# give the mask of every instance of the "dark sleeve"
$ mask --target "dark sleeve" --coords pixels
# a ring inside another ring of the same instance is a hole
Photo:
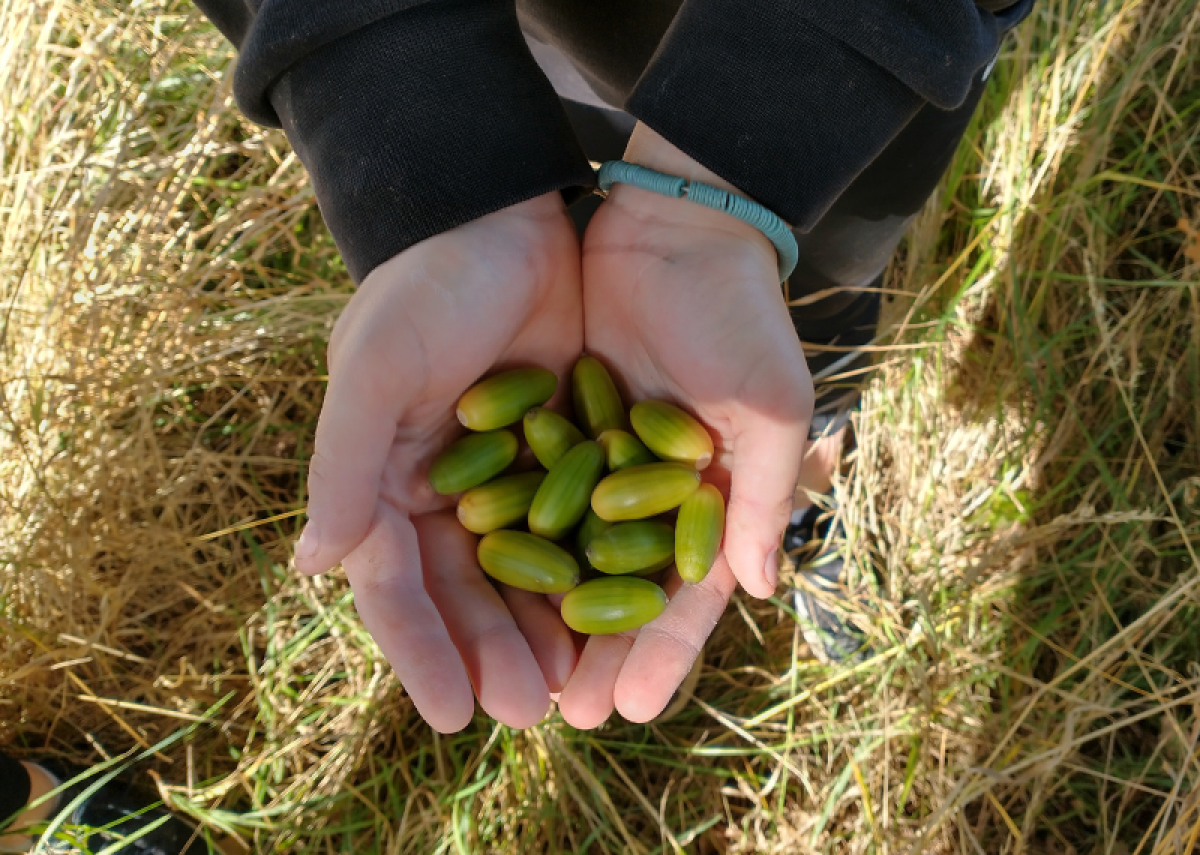
[[[812,227],[847,186],[926,103],[950,110],[964,101],[973,78],[993,57],[1000,41],[996,17],[968,0],[686,0],[626,103],[629,111],[680,149],[805,232]]]
[[[415,243],[486,214],[556,189],[575,194],[593,183],[593,174],[552,88],[528,52],[510,0],[196,0],[203,11],[241,51],[234,78],[235,95],[245,114],[258,123],[282,128],[310,174],[321,210],[355,280],[360,282],[374,267]]]

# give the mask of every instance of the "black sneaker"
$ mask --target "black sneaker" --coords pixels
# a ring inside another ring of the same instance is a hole
[[[104,850],[123,855],[220,855],[220,850],[210,846],[196,826],[166,809],[154,792],[132,784],[121,776],[106,782],[76,805],[71,806],[96,783],[97,776],[93,775],[60,789],[57,803],[70,814],[62,818],[54,840],[49,843],[50,852],[70,852],[78,848],[87,853]],[[72,781],[85,770],[56,764],[38,762],[62,782]]]
[[[845,560],[842,554],[846,539],[836,503],[832,496],[825,496],[821,505],[814,505],[795,514],[783,537],[783,550],[799,577],[797,586],[793,589],[792,599],[800,624],[802,634],[816,657],[826,664],[856,664],[867,659],[871,654],[864,633],[843,616],[843,605],[849,602],[845,582]]]

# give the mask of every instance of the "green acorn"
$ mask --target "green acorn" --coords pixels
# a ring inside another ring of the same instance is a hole
[[[689,414],[673,404],[662,401],[646,400],[634,405],[630,413],[631,424],[638,437],[656,456],[664,460],[693,464],[698,471],[706,468],[713,459],[714,447],[712,437],[704,426]]]
[[[587,557],[590,564],[601,572],[612,575],[647,573],[662,569],[672,562],[675,546],[675,532],[669,524],[653,520],[640,520],[614,524],[593,538],[587,548]]]
[[[578,564],[570,554],[556,545],[535,535],[520,531],[498,530],[485,535],[480,541],[477,550],[478,563],[488,575],[509,586],[537,593],[563,593],[571,590],[578,584],[580,576]]]
[[[576,420],[581,423],[588,435],[594,439],[608,429],[623,429],[627,424],[625,411],[615,384],[604,365],[593,357],[585,355],[578,360],[574,367],[572,375],[572,388]]]
[[[518,440],[511,432],[502,429],[481,433],[468,434],[450,445],[434,459],[429,471],[429,481],[436,492],[446,496],[479,486],[501,472],[514,461],[518,452]]]
[[[557,376],[548,369],[534,367],[509,370],[485,379],[474,385],[459,399],[456,414],[459,421],[468,428],[475,431],[488,431],[515,423],[521,419],[530,408],[543,404],[553,396],[557,386]]]
[[[595,441],[584,441],[568,451],[552,468],[534,496],[528,515],[530,532],[552,540],[559,539],[581,520],[586,512],[593,489],[603,473],[604,452]]]
[[[601,518],[613,522],[648,518],[677,507],[700,486],[700,474],[690,465],[678,463],[654,463],[625,469],[609,475],[599,482],[592,495],[592,508]]]
[[[551,469],[566,452],[585,440],[583,433],[567,419],[557,413],[541,407],[535,407],[525,414],[523,423],[525,438],[538,461],[547,470]]]
[[[623,632],[638,628],[658,617],[666,607],[668,600],[662,588],[650,581],[634,577],[620,577],[597,579],[583,583],[566,594],[561,605],[561,615],[566,625],[577,632],[594,635]]]
[[[720,550],[725,520],[725,508],[723,496],[717,488],[710,484],[704,484],[681,504],[675,528],[675,562],[681,578],[687,583],[696,584],[703,580],[710,570]]]
[[[513,525],[525,519],[536,491],[546,476],[545,472],[537,471],[518,474],[496,479],[467,491],[460,497],[457,508],[457,516],[464,527],[475,534],[485,534],[491,531]]]

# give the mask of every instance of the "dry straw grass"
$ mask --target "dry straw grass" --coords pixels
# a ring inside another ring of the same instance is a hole
[[[822,667],[809,656],[785,603],[737,602],[711,643],[696,705],[662,728],[614,724],[581,734],[555,719],[521,734],[479,720],[463,734],[438,739],[423,727],[356,619],[343,579],[296,580],[285,570],[321,388],[323,338],[350,289],[299,165],[281,136],[239,118],[226,81],[231,52],[189,3],[153,0],[131,4],[0,0],[0,320],[0,501],[4,564],[0,584],[0,745],[23,756],[55,755],[88,765],[116,756],[158,776],[163,796],[242,849],[257,852],[735,852],[1188,853],[1200,837],[1200,628],[1200,243],[1200,7],[1192,0],[1047,0],[1008,46],[972,132],[893,270],[888,345],[865,402],[853,472],[840,487],[854,561],[869,593],[853,617],[869,630],[875,656],[854,668]]]

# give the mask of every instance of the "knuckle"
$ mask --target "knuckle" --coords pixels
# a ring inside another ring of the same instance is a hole
[[[757,528],[767,525],[773,526],[780,520],[790,517],[794,499],[793,490],[789,490],[786,495],[775,497],[768,497],[759,492],[738,491],[735,487],[730,499],[730,507],[727,516],[727,528],[730,532],[748,536]]]
[[[665,622],[661,624],[652,624],[643,630],[653,639],[669,647],[674,648],[687,657],[689,664],[698,655],[703,646],[703,641],[712,630],[715,623],[711,624],[706,620],[703,626],[704,631],[703,636],[697,640],[692,636],[697,628],[693,623],[686,628],[674,622]]]
[[[811,418],[815,403],[815,388],[806,371],[802,375],[794,377],[787,387],[791,394],[785,396],[782,402],[785,412],[791,419],[806,422]]]
[[[723,613],[729,598],[716,588],[701,585],[693,591],[695,596],[702,599],[702,603],[688,611],[693,615],[704,615],[706,629],[705,638],[715,626]],[[704,643],[701,639],[700,644]]]
[[[311,497],[321,493],[328,481],[329,458],[322,450],[322,443],[318,435],[316,447],[309,461],[307,479],[308,491]]]
[[[701,584],[688,591],[687,609],[675,611],[667,611],[660,619],[653,622],[642,630],[647,636],[679,651],[687,657],[689,663],[699,655],[706,641],[724,612],[728,599],[716,586]]]
[[[472,625],[470,629],[471,639],[470,643],[479,650],[507,650],[520,647],[525,644],[524,637],[510,620],[506,620],[497,614],[493,619],[485,621],[479,625]]]

